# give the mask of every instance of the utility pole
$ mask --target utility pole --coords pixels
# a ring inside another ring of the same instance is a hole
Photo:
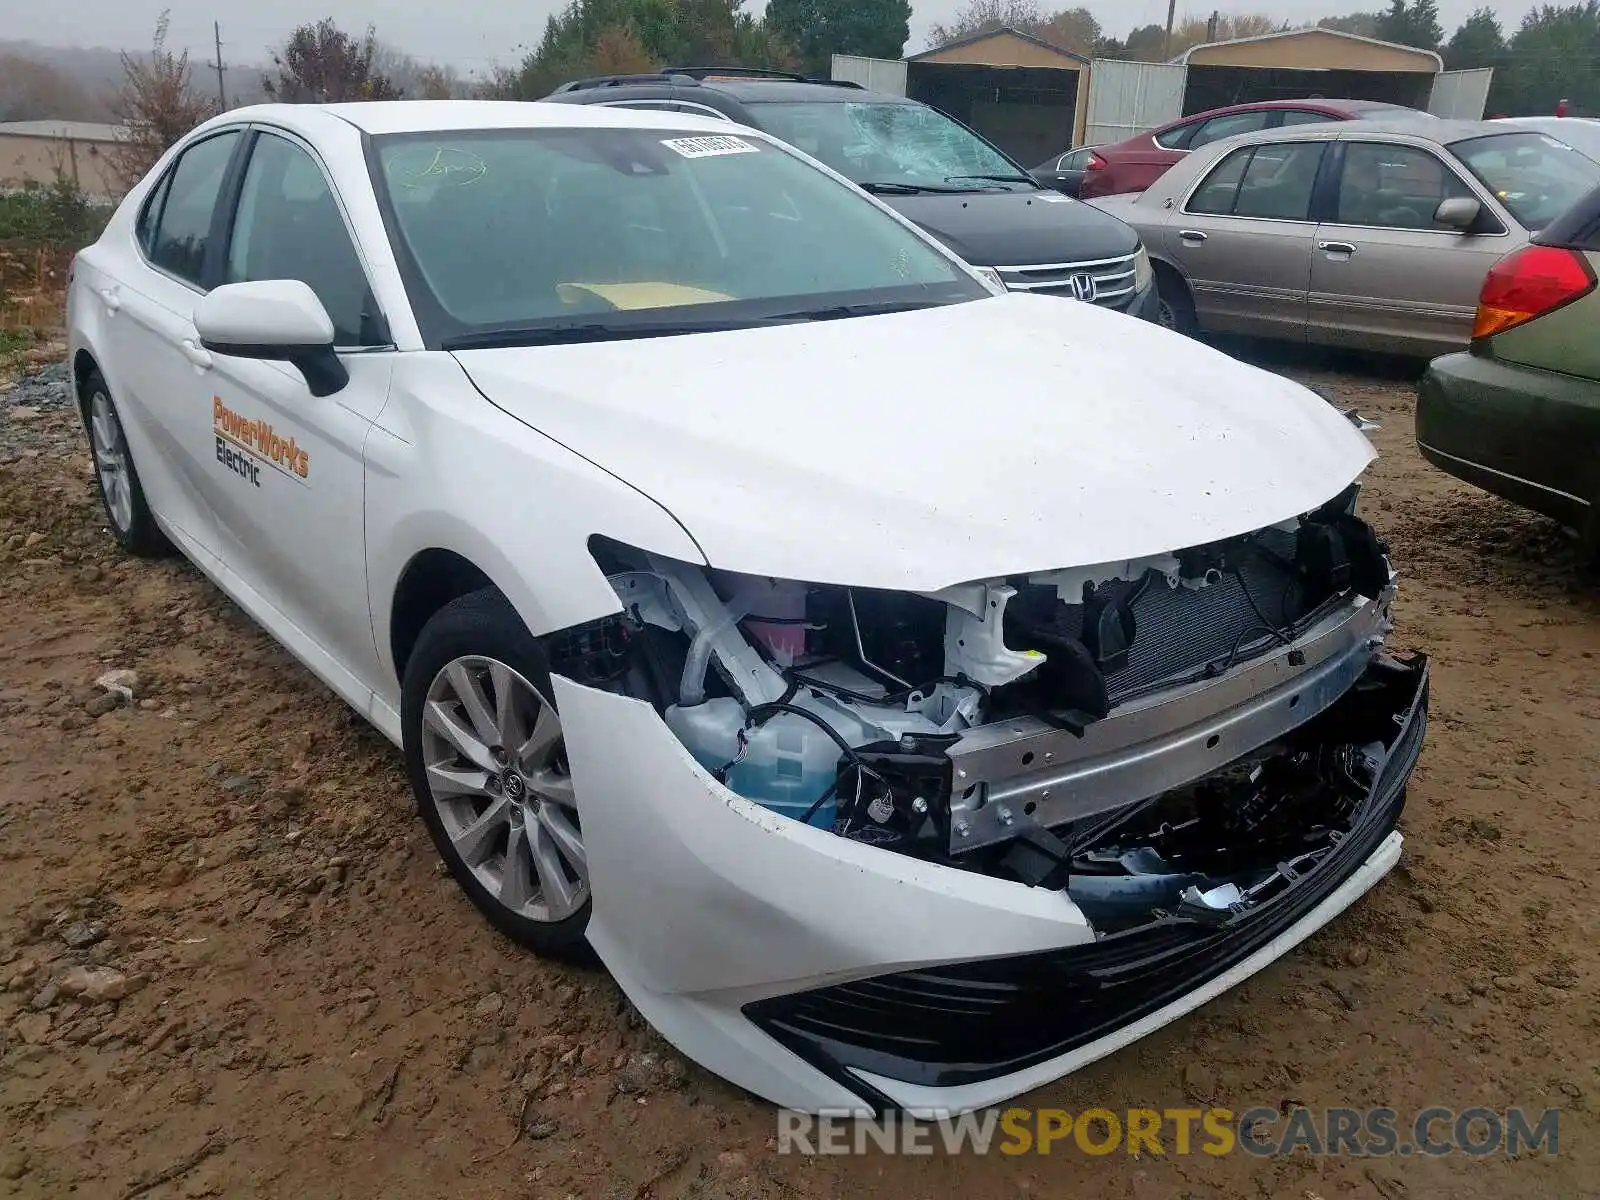
[[[1163,61],[1170,60],[1170,49],[1175,13],[1176,0],[1168,0],[1168,4],[1162,55]]]
[[[224,111],[228,108],[224,79],[224,73],[227,67],[222,58],[220,34],[220,23],[214,21],[214,32],[215,60],[206,65],[216,70],[220,107]]]

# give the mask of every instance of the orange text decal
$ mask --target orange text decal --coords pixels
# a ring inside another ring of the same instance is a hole
[[[279,436],[270,424],[264,421],[247,418],[225,406],[220,397],[213,397],[214,431],[220,435],[303,479],[309,475],[309,456],[307,451],[299,447],[292,436],[286,439]]]

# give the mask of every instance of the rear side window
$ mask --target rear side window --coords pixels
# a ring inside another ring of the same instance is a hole
[[[1167,130],[1159,134],[1155,135],[1153,139],[1157,145],[1167,149],[1182,149],[1186,147],[1188,140],[1198,128],[1198,123],[1190,122]]]
[[[1324,150],[1324,142],[1271,144],[1234,151],[1218,165],[1192,199],[1188,212],[1283,220],[1308,220],[1313,190]]]
[[[154,217],[145,249],[151,263],[179,278],[200,286],[213,216],[227,169],[240,135],[238,131],[231,131],[197,142],[183,153],[155,193],[160,202],[159,216]]]
[[[141,212],[136,228],[136,239],[141,249],[147,257],[152,253],[155,231],[164,201],[172,179],[171,171],[162,176],[150,193]]]
[[[1214,168],[1191,197],[1186,211],[1201,214],[1226,215],[1231,213],[1254,147],[1231,152]]]
[[[1212,118],[1200,126],[1188,143],[1188,149],[1193,150],[1226,137],[1265,129],[1271,114],[1267,109]]]
[[[1291,126],[1326,123],[1336,121],[1340,119],[1323,113],[1306,110],[1288,110],[1283,113],[1281,126]]]

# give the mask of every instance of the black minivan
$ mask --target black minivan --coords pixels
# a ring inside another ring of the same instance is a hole
[[[1009,289],[1061,295],[1155,320],[1158,306],[1150,263],[1133,228],[1114,217],[1039,185],[1030,173],[966,126],[920,102],[868,91],[853,83],[814,80],[798,75],[738,68],[665,68],[658,73],[596,77],[565,83],[545,101],[676,111],[720,118],[759,129],[809,154],[891,205],[971,264],[993,269]]]

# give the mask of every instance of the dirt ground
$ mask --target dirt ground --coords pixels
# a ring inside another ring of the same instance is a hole
[[[1600,1195],[1600,908],[1589,861],[1600,841],[1600,588],[1582,582],[1564,536],[1549,523],[1447,481],[1414,452],[1410,378],[1324,368],[1288,367],[1384,422],[1366,501],[1403,577],[1396,644],[1434,655],[1433,724],[1404,819],[1405,860],[1371,895],[1296,952],[1196,1013],[1022,1102],[1068,1108],[1223,1106],[1560,1107],[1559,1155],[1366,1159],[1087,1156],[1069,1146],[1048,1156],[802,1158],[774,1153],[775,1112],[680,1059],[638,1021],[604,973],[538,961],[492,934],[437,868],[393,751],[186,564],[121,562],[102,527],[85,448],[66,410],[0,411],[0,444],[24,445],[0,473],[0,1197],[836,1197],[840,1196],[1417,1198]],[[93,681],[112,668],[136,671],[135,702],[111,708]]]

